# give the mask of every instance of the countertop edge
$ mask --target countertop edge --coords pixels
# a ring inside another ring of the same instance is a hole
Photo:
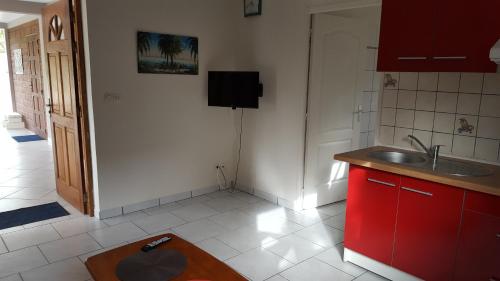
[[[464,182],[463,180],[454,178],[450,176],[440,175],[436,175],[414,169],[400,165],[388,163],[387,164],[375,161],[370,161],[358,159],[342,154],[334,155],[334,159],[337,160],[372,169],[379,170],[391,173],[429,181],[446,185],[487,194],[498,196],[500,196],[500,189],[496,189],[486,185],[470,182]]]

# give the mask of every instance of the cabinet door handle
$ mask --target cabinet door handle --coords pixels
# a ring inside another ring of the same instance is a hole
[[[494,277],[490,277],[489,280],[490,281],[498,281],[500,280]]]
[[[433,59],[438,60],[465,60],[468,58],[465,56],[436,56],[434,57],[433,58]]]
[[[398,60],[425,60],[428,58],[426,57],[421,57],[415,56],[417,57],[398,57]]]
[[[368,178],[367,180],[371,182],[387,186],[393,187],[397,186],[395,184],[382,181],[376,180],[377,179]]]
[[[429,196],[433,196],[433,194],[431,193],[418,190],[406,187],[401,187],[401,189],[411,192],[417,193],[422,195]]]
[[[500,239],[500,233],[497,233],[496,236],[496,238]]]

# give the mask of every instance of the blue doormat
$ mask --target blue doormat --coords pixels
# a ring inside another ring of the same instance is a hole
[[[0,230],[8,228],[26,224],[45,220],[65,216],[70,214],[57,202],[50,203],[41,205],[14,210],[0,213]]]
[[[13,136],[12,138],[18,142],[26,142],[37,141],[44,140],[44,139],[37,135],[25,135],[23,136]]]

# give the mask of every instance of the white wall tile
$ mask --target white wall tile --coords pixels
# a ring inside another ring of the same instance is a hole
[[[397,108],[396,117],[396,126],[398,127],[409,128],[413,128],[414,124],[414,120],[415,112],[414,110],[398,109]]]
[[[408,109],[415,109],[416,101],[416,91],[399,90],[397,100],[397,108]]]
[[[483,93],[488,94],[493,94],[500,95],[500,73],[486,73],[484,77]]]
[[[449,134],[439,133],[434,132],[432,138],[432,145],[443,145],[443,147],[441,147],[441,152],[446,154],[450,154],[451,152],[453,141],[453,135]]]
[[[376,132],[372,131],[368,133],[368,146],[374,146],[375,144],[375,133]]]
[[[374,79],[375,71],[364,71],[364,78],[363,76],[365,86],[364,87],[364,91],[373,91],[375,90],[373,80],[374,82]]]
[[[379,136],[379,141],[383,144],[389,145],[393,145],[394,143],[394,141],[395,127],[386,126],[382,126],[380,127]]]
[[[465,93],[480,94],[482,91],[484,74],[482,73],[462,73],[461,75],[459,92],[461,93]]]
[[[424,73],[419,73],[418,88],[418,90],[423,91],[435,91],[437,90],[438,82],[438,73],[436,72],[422,72]]]
[[[459,156],[472,158],[474,154],[475,142],[475,138],[473,137],[459,136],[455,136],[453,141],[453,145],[452,154],[455,155]]]
[[[461,114],[476,115],[479,113],[479,109],[481,101],[481,95],[473,94],[461,94],[458,96],[457,113]]]
[[[456,134],[466,136],[476,136],[477,134],[477,130],[478,116],[464,115],[457,115],[455,119],[455,127],[454,134]]]
[[[400,128],[396,127],[395,129],[394,144],[395,145],[406,148],[411,148],[411,139],[408,138],[408,135],[412,135],[414,130],[405,128]]]
[[[417,110],[434,111],[436,106],[436,93],[434,92],[419,91],[417,93],[416,108]]]
[[[432,144],[432,132],[428,131],[414,130],[413,133],[413,135],[419,139],[426,147],[430,147]],[[413,148],[419,150],[417,151],[425,152],[419,145],[414,142],[412,142],[412,144]]]
[[[381,118],[381,125],[383,125],[394,126],[395,124],[396,110],[391,108],[384,108],[382,109]]]
[[[372,95],[370,107],[370,111],[375,112],[373,111],[378,111],[379,97],[379,93],[377,92],[373,92]]]
[[[498,159],[499,152],[500,142],[499,140],[495,140],[478,138],[476,140],[475,153],[474,158],[475,158],[488,161],[497,161]]]
[[[443,92],[457,92],[459,91],[460,81],[460,73],[439,73],[438,86],[438,91]]]
[[[416,111],[415,114],[414,128],[418,130],[422,130],[431,131],[433,130],[434,117],[435,113],[434,112],[422,111]]]
[[[359,147],[360,149],[365,148],[369,147],[368,146],[368,132],[364,132],[360,133]]]
[[[414,72],[401,72],[399,78],[399,89],[410,90],[417,90],[418,77],[418,73]]]
[[[480,114],[481,116],[500,117],[500,95],[484,95],[483,94],[481,103]],[[500,125],[499,123],[499,129],[497,130],[500,130]]]
[[[479,117],[478,128],[477,136],[483,138],[500,139],[500,118],[486,117]]]
[[[361,132],[368,132],[369,128],[370,117],[370,113],[368,112],[366,113],[362,113],[361,116],[361,129],[360,127]]]
[[[437,92],[436,105],[436,112],[438,112],[455,113],[457,108],[458,93]]]
[[[385,107],[396,108],[397,100],[397,95],[398,91],[396,90],[385,90],[383,94],[383,99],[382,103],[383,107]]]
[[[383,83],[384,89],[398,89],[399,85],[399,73],[397,72],[387,72],[384,74]]]
[[[368,130],[371,131],[375,130],[376,126],[379,124],[377,124],[378,118],[377,120],[378,112],[370,112],[370,119],[369,126]]]
[[[452,134],[454,130],[455,116],[454,114],[442,113],[436,113],[435,116],[434,123],[434,127],[433,131],[437,132],[446,133]]]

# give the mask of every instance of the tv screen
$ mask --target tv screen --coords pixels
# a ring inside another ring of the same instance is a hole
[[[258,108],[258,99],[260,94],[259,73],[257,72],[246,72],[214,71],[209,71],[208,78],[208,105],[211,106],[241,108]]]

